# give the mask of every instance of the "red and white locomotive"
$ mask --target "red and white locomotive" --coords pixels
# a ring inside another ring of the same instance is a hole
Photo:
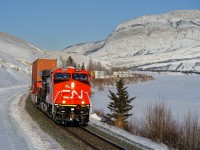
[[[73,67],[61,68],[56,68],[56,64],[57,64],[55,59],[38,59],[33,62],[32,75],[32,87],[31,98],[35,105],[49,116],[57,123],[61,124],[72,123],[78,123],[82,125],[87,125],[89,121],[90,105],[90,90],[89,73],[84,69],[78,69]]]

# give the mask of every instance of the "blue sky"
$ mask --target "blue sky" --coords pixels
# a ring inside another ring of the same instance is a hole
[[[49,50],[61,50],[68,46],[81,43],[97,41],[105,39],[115,29],[117,25],[123,22],[143,15],[160,14],[169,12],[175,10],[183,10],[200,9],[200,0],[1,0],[0,5],[0,32],[8,33],[30,42],[42,49]]]

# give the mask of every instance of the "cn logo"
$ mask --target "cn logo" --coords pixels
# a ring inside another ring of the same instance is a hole
[[[79,93],[75,90],[63,90],[62,93],[68,93],[69,95],[69,92],[71,96],[70,97],[68,96],[63,96],[64,99],[73,99],[76,95],[79,99],[83,99],[83,90],[80,91],[80,94],[77,94]]]

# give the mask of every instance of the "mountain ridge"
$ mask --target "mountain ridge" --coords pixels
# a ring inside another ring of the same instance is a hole
[[[6,33],[0,32],[0,76],[2,80],[0,80],[0,87],[16,84],[29,83],[31,75],[31,65],[33,61],[39,58],[57,58],[59,67],[70,55],[79,64],[85,63],[86,67],[90,59],[92,59],[96,62],[101,62],[103,65],[108,66],[127,67],[132,70],[151,71],[166,71],[191,72],[200,73],[200,10],[179,10],[164,14],[144,16],[129,20],[119,24],[107,38],[101,41],[86,43],[82,43],[70,46],[61,51],[45,51],[38,48],[31,43]]]
[[[162,71],[166,70],[173,71],[189,71],[200,72],[200,68],[194,65],[189,67],[194,60],[199,57],[200,45],[200,10],[179,10],[177,11],[173,11],[165,14],[144,16],[134,19],[126,21],[118,25],[112,33],[106,39],[96,43],[91,43],[87,48],[83,50],[84,44],[77,46],[73,47],[73,46],[69,49],[65,49],[62,51],[69,52],[74,52],[78,53],[82,50],[83,54],[90,57],[99,59],[103,61],[107,61],[116,66],[124,66],[141,70],[150,70],[155,71],[157,70]],[[166,62],[161,68],[160,62]],[[155,64],[153,66],[148,64]],[[176,63],[173,61],[178,60]],[[183,67],[177,67],[181,65]],[[198,58],[197,61],[198,64]]]

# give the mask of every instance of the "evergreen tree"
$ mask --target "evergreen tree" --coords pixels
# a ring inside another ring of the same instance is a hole
[[[61,67],[64,68],[66,67],[66,65],[65,61],[62,57],[61,55],[60,57],[61,63]]]
[[[85,65],[83,61],[82,66],[82,67],[80,68],[85,69]]]
[[[92,59],[90,57],[89,62],[87,68],[88,71],[94,71],[93,65],[94,66]]]
[[[76,67],[76,65],[74,61],[71,56],[69,56],[66,62],[66,66],[71,66]]]
[[[134,107],[130,104],[136,97],[130,98],[129,100],[129,95],[126,89],[128,88],[124,86],[125,84],[123,80],[123,79],[118,80],[120,81],[116,81],[117,94],[116,92],[116,94],[109,90],[110,95],[107,96],[111,99],[111,101],[108,105],[108,109],[109,108],[111,113],[109,114],[107,114],[107,116],[111,122],[113,124],[119,127],[124,128],[126,124],[127,126],[127,122],[126,120],[133,114],[128,112]]]

